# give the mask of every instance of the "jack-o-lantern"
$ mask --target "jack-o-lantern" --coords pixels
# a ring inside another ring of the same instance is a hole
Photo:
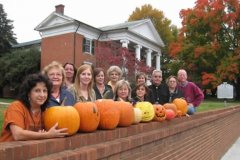
[[[117,126],[119,122],[120,118],[120,113],[116,106],[115,108],[114,106],[115,104],[113,100],[107,99],[98,99],[100,100],[96,100],[95,103],[98,109],[99,109],[100,115],[100,119],[99,128],[102,129],[115,129]]]
[[[68,128],[67,132],[68,132],[69,135],[73,135],[74,134],[78,131],[80,124],[80,117],[77,111],[74,107],[70,106],[52,106],[54,107],[47,108],[44,113],[44,121],[45,129],[48,130],[52,127],[57,123],[58,123],[58,128]]]
[[[160,122],[165,120],[166,118],[165,108],[161,105],[159,104],[155,104],[153,105],[155,113],[154,119],[155,121],[159,121]]]
[[[148,122],[151,121],[154,117],[155,114],[153,106],[150,102],[139,102],[134,106],[137,108],[141,109],[142,113],[142,120],[140,121],[144,122]]]
[[[180,110],[182,114],[182,115],[186,115],[188,108],[188,106],[187,101],[181,98],[177,98],[173,100],[173,102],[176,106],[178,111],[179,110]]]
[[[99,124],[100,118],[100,114],[97,107],[96,108],[96,104],[92,102],[79,102],[74,105],[74,106],[77,110],[80,116],[80,124],[79,131],[86,132],[92,132],[96,130]]]

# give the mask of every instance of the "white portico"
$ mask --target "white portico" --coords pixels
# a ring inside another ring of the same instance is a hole
[[[131,22],[127,22],[120,24],[100,28],[101,30],[106,31],[102,36],[102,37],[99,39],[103,41],[108,39],[115,40],[119,40],[123,47],[134,50],[136,59],[140,61],[144,59],[147,66],[156,68],[156,69],[160,70],[161,68],[160,57],[161,59],[161,47],[164,47],[164,44],[150,19],[146,19],[144,20],[135,21]],[[157,65],[156,66],[152,66],[153,62]]]

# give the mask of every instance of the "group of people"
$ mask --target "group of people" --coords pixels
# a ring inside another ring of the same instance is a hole
[[[100,68],[94,68],[88,64],[81,65],[78,69],[71,63],[62,64],[58,62],[54,61],[43,68],[42,73],[32,74],[26,77],[19,90],[19,95],[16,101],[10,104],[5,113],[4,116],[3,130],[0,138],[0,142],[19,140],[24,140],[41,139],[57,137],[63,137],[67,135],[66,128],[58,129],[58,124],[55,124],[50,130],[46,131],[44,130],[43,121],[43,114],[46,108],[54,106],[72,106],[78,102],[96,101],[98,99],[112,99],[116,101],[125,101],[133,103],[144,101],[148,101],[154,104],[162,104],[171,102],[176,98],[184,98],[188,103],[188,114],[192,114],[196,111],[196,107],[200,104],[204,97],[202,92],[194,83],[187,81],[187,73],[184,69],[179,70],[177,76],[171,76],[167,78],[166,83],[163,83],[162,73],[159,69],[152,72],[151,85],[147,87],[147,77],[145,73],[137,73],[136,78],[135,87],[131,88],[130,83],[126,80],[122,79],[122,70],[117,66],[110,66],[106,73],[108,80],[109,80],[107,84],[104,69]]]

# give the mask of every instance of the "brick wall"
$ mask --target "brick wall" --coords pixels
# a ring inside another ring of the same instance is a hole
[[[240,119],[240,106],[239,106],[207,112],[199,113],[189,117],[176,118],[170,121],[158,122],[142,123],[128,127],[120,127],[113,130],[98,130],[93,133],[79,133],[73,136],[64,138],[53,139],[33,141],[24,141],[5,143],[0,143],[0,160],[5,159],[9,160],[16,159],[23,159],[23,160],[31,158],[38,159],[74,159],[88,160],[99,159],[123,159],[127,160],[138,159],[147,160],[145,159],[167,160],[171,159],[184,160],[190,159],[199,160],[207,159],[208,160],[216,160],[221,158],[222,156],[240,135],[240,129],[239,125]]]

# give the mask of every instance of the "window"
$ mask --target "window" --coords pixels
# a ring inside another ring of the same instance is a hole
[[[83,42],[83,53],[89,53],[93,55],[94,55],[94,41],[84,37]]]

